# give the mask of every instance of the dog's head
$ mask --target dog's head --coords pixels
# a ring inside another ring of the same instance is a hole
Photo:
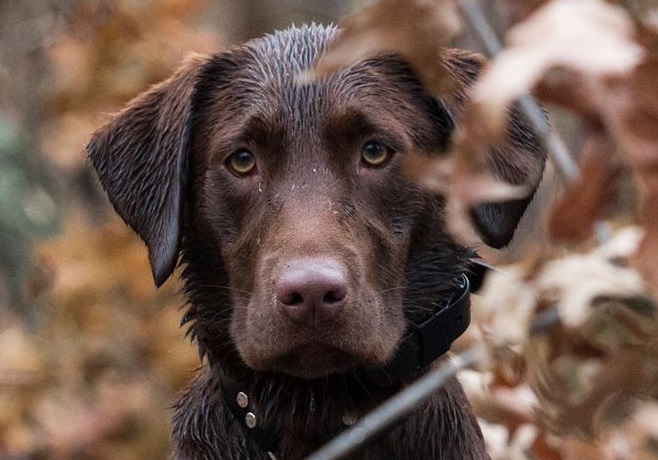
[[[443,199],[415,186],[400,172],[400,159],[410,150],[438,154],[444,152],[454,127],[450,108],[426,92],[407,63],[392,54],[365,60],[329,77],[311,82],[300,80],[335,34],[335,29],[313,26],[279,32],[224,53],[190,59],[175,76],[133,100],[113,121],[95,133],[87,152],[115,209],[147,244],[154,276],[158,286],[170,276],[182,250],[193,331],[203,350],[219,361],[236,350],[248,367],[312,378],[359,366],[379,366],[391,358],[405,329],[435,297],[448,290],[456,275],[465,269],[467,252],[444,233]],[[496,247],[508,243],[530,196],[514,203],[485,204],[473,214],[484,241]],[[515,173],[514,165],[500,163],[501,174],[519,183],[536,182],[546,159],[523,124],[516,119],[510,132],[509,148],[522,152],[534,171],[528,175]],[[455,54],[454,63],[468,77],[480,64],[472,55]]]

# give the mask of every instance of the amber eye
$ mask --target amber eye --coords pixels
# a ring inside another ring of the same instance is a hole
[[[240,149],[230,155],[226,161],[227,165],[232,172],[238,175],[243,176],[247,175],[254,170],[256,163],[255,158],[252,153],[245,149]]]
[[[364,145],[361,156],[364,163],[369,166],[374,167],[384,166],[392,155],[392,150],[380,142],[378,141],[369,141]]]

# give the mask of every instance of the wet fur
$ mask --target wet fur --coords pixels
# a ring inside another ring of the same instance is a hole
[[[443,199],[411,184],[400,172],[399,156],[411,150],[440,155],[446,149],[458,110],[427,94],[409,66],[396,56],[384,55],[369,59],[324,80],[301,84],[297,77],[314,62],[335,34],[335,29],[312,26],[280,32],[251,42],[227,52],[192,58],[169,80],[142,94],[93,137],[88,147],[89,157],[115,209],[147,244],[156,284],[164,283],[180,260],[187,309],[183,319],[205,360],[202,370],[176,405],[173,434],[176,459],[268,459],[267,454],[246,435],[224,404],[219,381],[230,376],[251,398],[260,424],[276,429],[281,442],[276,458],[287,460],[301,459],[344,430],[343,415],[361,416],[395,393],[405,382],[385,389],[363,383],[353,371],[357,368],[383,366],[392,355],[408,324],[418,321],[434,301],[448,293],[457,274],[466,270],[471,249],[459,246],[444,231]],[[477,423],[458,383],[453,380],[410,418],[360,452],[358,459],[488,459]],[[349,272],[350,298],[343,315],[321,328],[307,330],[278,313],[271,286],[287,262],[300,257],[328,257],[338,260]],[[529,184],[529,197],[511,203],[485,204],[473,210],[474,221],[486,243],[499,248],[509,241],[539,179],[545,159],[535,139],[515,113],[507,142],[491,155],[500,175],[513,183]],[[227,175],[225,157],[245,144],[258,153],[259,175],[239,178]],[[354,162],[365,140],[380,139],[397,152],[388,166],[375,170]],[[481,65],[480,57],[455,50],[445,64],[464,82],[472,81]]]

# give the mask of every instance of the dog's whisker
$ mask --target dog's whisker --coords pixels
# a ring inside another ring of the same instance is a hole
[[[398,287],[394,287],[383,289],[376,292],[381,295],[389,292],[400,291],[404,291],[406,288],[404,286],[400,286]]]

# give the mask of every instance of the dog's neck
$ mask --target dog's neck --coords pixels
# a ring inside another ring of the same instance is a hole
[[[255,442],[263,452],[268,452],[272,458],[287,438],[294,438],[296,443],[305,440],[310,445],[318,446],[325,443],[351,425],[360,417],[398,390],[398,385],[385,388],[374,388],[360,382],[354,373],[331,376],[327,378],[310,381],[300,379],[290,383],[290,377],[283,377],[273,374],[254,373],[254,379],[242,384],[223,376],[221,380],[222,393],[225,407],[230,410],[233,419],[229,422],[238,424],[245,436]]]
[[[365,400],[374,400],[373,394],[377,395],[376,401],[380,402],[398,390],[401,385],[414,379],[426,370],[437,359],[448,351],[453,341],[465,331],[470,321],[470,300],[469,279],[461,274],[456,281],[454,290],[445,298],[433,302],[431,312],[417,325],[410,327],[399,343],[398,350],[387,366],[373,369],[359,369],[343,375],[324,379],[320,382],[307,382],[296,393],[276,388],[276,375],[269,378],[253,378],[236,380],[221,371],[220,383],[225,403],[247,436],[256,442],[273,459],[279,445],[282,428],[279,422],[268,417],[268,413],[277,412],[271,409],[276,404],[290,404],[290,419],[300,418],[300,422],[292,425],[309,427],[310,420],[319,420],[314,412],[323,412],[323,427],[315,433],[322,433],[327,437],[320,442],[326,442],[333,436],[356,422],[359,416],[371,409],[355,402],[361,399],[355,393],[366,391]],[[320,394],[330,387],[336,392],[336,386],[344,386],[344,400],[340,406],[341,414],[324,407],[317,407]]]

